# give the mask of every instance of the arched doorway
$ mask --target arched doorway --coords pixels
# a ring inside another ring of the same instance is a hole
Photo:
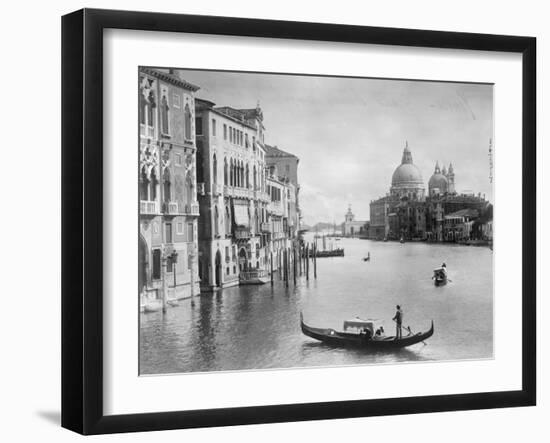
[[[218,250],[216,254],[215,261],[215,281],[214,283],[216,287],[221,287],[222,283],[222,260],[220,251]]]
[[[139,264],[138,273],[138,288],[140,294],[147,285],[147,277],[148,255],[148,249],[147,244],[142,235],[140,233],[139,237],[138,248],[138,260]]]
[[[239,262],[239,270],[242,271],[247,271],[248,267],[248,263],[246,249],[242,247],[239,251],[239,258],[238,256]]]

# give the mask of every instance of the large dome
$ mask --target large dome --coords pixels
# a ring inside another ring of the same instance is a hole
[[[411,186],[422,185],[423,181],[421,173],[419,169],[414,164],[410,163],[404,163],[397,167],[393,174],[392,179],[392,186]]]

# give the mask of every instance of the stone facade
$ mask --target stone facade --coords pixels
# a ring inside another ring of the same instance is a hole
[[[196,99],[197,116],[196,120],[197,130],[196,141],[198,150],[197,163],[200,210],[199,229],[199,272],[201,279],[201,290],[206,291],[237,285],[245,272],[253,270],[269,270],[267,256],[269,238],[267,206],[270,200],[266,187],[266,181],[263,116],[260,108],[241,110],[228,107],[215,107],[215,103]]]
[[[197,251],[197,219],[199,211],[196,195],[194,116],[195,112],[194,95],[199,88],[189,83],[175,71],[141,68],[139,74],[139,191],[140,197],[139,220],[140,227],[139,240],[139,281],[140,301],[142,305],[158,300],[180,299],[199,292],[196,255]]]

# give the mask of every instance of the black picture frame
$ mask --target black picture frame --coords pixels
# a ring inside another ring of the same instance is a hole
[[[536,39],[531,37],[493,35],[296,22],[157,13],[83,9],[64,16],[62,20],[62,344],[62,426],[83,434],[95,434],[340,418],[525,406],[536,405]],[[432,48],[445,48],[518,53],[522,54],[522,159],[523,163],[522,250],[522,389],[515,391],[479,393],[264,406],[106,416],[103,412],[103,317],[102,287],[103,283],[103,122],[103,31],[108,28],[324,41]]]

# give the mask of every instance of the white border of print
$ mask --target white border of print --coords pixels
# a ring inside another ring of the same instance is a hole
[[[104,34],[104,365],[104,411],[105,415],[262,405],[517,390],[521,390],[521,334],[510,333],[510,326],[521,332],[521,272],[522,266],[521,217],[510,216],[510,201],[516,209],[522,207],[521,55],[494,52],[409,48],[367,45],[137,31],[106,30]],[[175,65],[198,69],[309,73],[313,74],[484,82],[495,83],[495,148],[498,158],[494,163],[495,191],[495,216],[498,232],[509,233],[504,244],[496,234],[494,269],[495,286],[494,360],[393,365],[185,374],[170,376],[138,377],[137,265],[137,232],[137,207],[136,132],[137,110],[136,78],[138,65],[167,66]]]

